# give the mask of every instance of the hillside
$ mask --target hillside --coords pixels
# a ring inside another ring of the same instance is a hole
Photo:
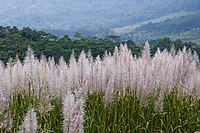
[[[132,24],[141,23],[150,20],[162,17],[170,14],[182,12],[192,12],[200,9],[200,4],[199,0],[181,1],[173,0],[169,1],[161,0],[125,0],[121,1],[109,0],[76,0],[72,1],[68,0],[27,0],[13,0],[9,1],[5,0],[1,0],[0,3],[1,12],[0,13],[0,25],[6,26],[10,25],[12,26],[16,26],[20,28],[27,26],[36,29],[63,30],[67,32],[81,31],[95,31],[95,33],[89,32],[89,34],[95,34],[98,32],[104,32],[106,28],[106,33],[110,29],[127,26]]]
[[[121,35],[119,34],[124,34],[130,32],[134,32],[136,28],[143,27],[141,26],[147,25],[147,27],[149,23],[160,23],[166,20],[167,20],[180,17],[184,16],[191,15],[195,14],[197,12],[188,12],[182,11],[184,12],[179,12],[166,15],[167,16],[162,16],[158,18],[148,20],[143,22],[139,22],[135,24],[122,27],[118,28],[114,28],[113,30],[115,33]]]
[[[197,44],[200,44],[200,37],[199,39],[200,33],[200,28],[195,28],[197,29],[192,29],[188,31],[183,32],[179,34],[175,34],[170,36],[169,34],[169,36],[170,38],[175,39],[179,38],[180,39],[184,41],[188,41],[193,42]]]
[[[157,19],[157,23],[156,20],[152,21],[147,23],[148,22],[143,23],[129,31],[121,33],[121,34],[124,38],[125,39],[132,39],[137,41],[138,42],[142,42],[148,40],[153,40],[157,38],[164,37],[169,37],[175,39],[181,39],[187,41],[197,42],[199,45],[199,39],[200,33],[199,35],[200,21],[200,13],[198,12],[199,13],[195,12],[197,13],[192,13],[169,18],[163,19]],[[163,21],[158,21],[158,20],[162,20]],[[118,33],[116,32],[116,34],[120,34]],[[123,30],[121,29],[120,29],[121,31]]]

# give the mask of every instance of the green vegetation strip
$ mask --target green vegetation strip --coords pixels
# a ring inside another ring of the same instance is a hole
[[[166,132],[180,132],[191,132],[200,131],[200,100],[195,100],[190,96],[182,98],[178,97],[178,93],[175,91],[168,96],[164,97],[163,110],[162,112],[155,112],[155,103],[157,100],[157,96],[152,96],[148,98],[147,104],[143,105],[140,104],[138,99],[134,95],[132,92],[127,91],[126,93],[118,93],[114,95],[112,100],[108,102],[105,99],[104,93],[96,93],[88,94],[85,104],[84,129],[84,133],[119,133],[117,132],[126,133],[133,133]],[[62,100],[59,98],[52,98],[51,102],[52,108],[48,113],[42,114],[38,111],[39,109],[39,103],[41,99],[34,96],[23,95],[23,93],[18,93],[13,96],[12,104],[10,103],[9,111],[13,120],[13,126],[11,132],[18,132],[20,126],[29,108],[33,107],[37,113],[37,117],[39,125],[39,132],[51,132],[62,133],[63,131],[62,123],[63,119],[62,110]],[[0,133],[5,133],[9,131],[7,131],[0,129]],[[4,118],[0,115],[0,119]]]

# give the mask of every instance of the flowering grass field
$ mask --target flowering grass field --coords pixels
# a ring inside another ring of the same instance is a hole
[[[69,63],[66,63],[61,56],[59,64],[55,63],[53,58],[46,59],[43,55],[40,60],[35,58],[33,51],[29,48],[23,64],[18,58],[11,60],[6,64],[0,62],[0,133],[14,132],[27,133],[53,133],[107,133],[134,133],[165,132],[167,133],[176,132],[180,133],[200,131],[200,75],[199,60],[195,53],[193,53],[185,48],[181,51],[175,52],[172,47],[171,52],[157,50],[156,54],[152,57],[150,54],[149,44],[146,43],[141,57],[134,57],[126,45],[121,45],[119,49],[117,47],[113,54],[105,52],[103,59],[99,57],[93,58],[90,52],[86,53],[82,52],[77,61],[72,53]]]

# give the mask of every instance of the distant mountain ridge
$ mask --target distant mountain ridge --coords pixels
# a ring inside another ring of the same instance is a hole
[[[173,39],[180,39],[186,41],[190,41],[200,44],[200,38],[199,40],[200,32],[200,12],[192,12],[194,13],[190,13],[179,15],[181,16],[167,17],[163,20],[161,19],[156,19],[161,21],[154,21],[154,20],[141,23],[137,25],[131,25],[126,27],[115,29],[115,34],[122,36],[125,40],[128,39],[133,40],[137,42],[142,42],[148,40],[154,40],[158,38],[167,37],[169,37]]]
[[[159,18],[152,19],[142,22],[137,23],[132,25],[124,26],[125,27],[114,28],[113,31],[117,34],[122,34],[130,32],[132,32],[138,28],[143,26],[144,25],[148,25],[150,23],[160,23],[166,20],[175,18],[189,15],[193,15],[199,12],[176,12],[178,13],[167,14],[169,15],[159,17]]]
[[[97,30],[103,28],[115,28],[137,23],[138,22],[142,22],[147,20],[156,18],[172,13],[182,11],[192,11],[200,9],[200,4],[199,0],[192,0],[188,1],[180,0],[172,0],[168,1],[162,0],[124,0],[122,1],[116,0],[61,0],[6,0],[0,0],[0,7],[1,10],[0,15],[0,25],[12,25],[20,27],[29,26],[33,28],[40,29],[63,29],[67,30],[74,29],[95,29]]]

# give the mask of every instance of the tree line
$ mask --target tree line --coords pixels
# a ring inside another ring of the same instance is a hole
[[[95,58],[98,54],[102,58],[105,53],[105,51],[113,53],[115,46],[120,46],[120,44],[126,43],[129,49],[131,49],[132,53],[137,56],[140,56],[142,51],[143,47],[142,45],[138,45],[133,41],[129,40],[125,42],[126,41],[121,41],[120,37],[112,35],[110,35],[104,38],[100,38],[93,36],[83,37],[79,32],[73,37],[75,38],[70,38],[67,34],[62,37],[58,37],[52,34],[47,32],[34,30],[29,27],[25,27],[21,29],[19,29],[16,27],[7,26],[7,27],[0,26],[0,58],[3,62],[7,62],[11,58],[15,58],[17,54],[19,58],[21,60],[25,59],[24,58],[28,47],[31,47],[34,51],[36,58],[40,58],[41,55],[45,55],[48,58],[53,56],[57,63],[62,55],[66,61],[68,61],[73,50],[77,59],[79,55],[83,49],[86,53],[90,51]],[[151,46],[151,52],[153,56],[158,46],[162,50],[166,48],[169,50],[173,45],[176,50],[181,49],[185,46],[193,51],[197,51],[197,54],[200,55],[200,47],[194,43],[188,42],[184,42],[180,40],[172,40],[166,37],[167,38],[161,38],[154,41],[150,42]]]

